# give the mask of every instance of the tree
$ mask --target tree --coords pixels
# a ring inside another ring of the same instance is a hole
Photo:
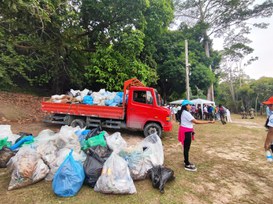
[[[46,1],[30,0],[23,1],[0,1],[0,47],[2,55],[0,57],[0,71],[1,87],[13,85],[26,85],[46,87],[60,93],[71,87],[76,88],[104,86],[111,90],[122,87],[123,81],[133,77],[137,77],[148,85],[156,83],[158,77],[156,71],[156,64],[152,58],[155,51],[155,41],[167,28],[173,17],[173,8],[171,0],[106,0],[99,1],[93,0],[50,0]]]
[[[125,35],[120,41],[119,46],[115,45],[106,47],[97,47],[95,52],[89,54],[90,58],[86,67],[86,71],[85,75],[87,80],[95,81],[100,84],[105,85],[108,90],[120,90],[122,87],[124,81],[130,78],[135,77],[139,78],[143,83],[147,83],[151,82],[156,79],[156,73],[149,67],[145,64],[140,61],[137,57],[143,48],[143,33],[135,31],[131,31],[136,33],[133,35]]]
[[[61,0],[53,1],[47,1],[29,0],[27,1],[1,1],[0,8],[1,17],[0,26],[2,30],[0,31],[3,35],[3,40],[1,44],[2,56],[0,59],[2,66],[0,68],[5,75],[6,80],[8,84],[32,85],[44,87],[46,85],[59,93],[63,91],[65,85],[69,85],[71,81],[79,85],[81,80],[78,79],[81,75],[79,59],[83,59],[81,53],[74,51],[82,49],[82,42],[76,38],[76,34],[82,31],[79,25],[79,20],[78,11],[76,10],[78,1]]]
[[[260,104],[264,101],[268,99],[269,97],[273,96],[273,78],[267,77],[263,77],[255,81],[253,81],[250,85],[251,89],[253,89],[255,101],[255,109],[257,112],[258,104]]]
[[[183,97],[183,93],[185,92],[185,65],[184,61],[185,57],[184,46],[185,39],[189,39],[189,46],[190,70],[190,86],[193,94],[196,95],[199,90],[203,90],[205,92],[210,84],[216,82],[214,75],[208,68],[209,64],[213,64],[213,66],[217,67],[219,62],[219,56],[217,52],[213,52],[211,59],[208,59],[205,54],[204,50],[202,46],[199,42],[201,37],[200,29],[199,24],[191,28],[185,25],[180,27],[180,29],[176,31],[170,31],[164,34],[158,41],[156,46],[157,50],[154,57],[158,65],[159,83],[161,94],[165,96],[167,92],[168,93],[173,93],[173,98],[166,97],[167,99],[174,100]]]
[[[219,84],[219,94],[217,98],[218,102],[224,104],[225,104],[233,110],[233,111],[238,112],[238,110],[240,110],[241,105],[243,105],[248,108],[253,107],[257,112],[260,107],[261,103],[262,102],[266,100],[271,96],[273,95],[273,78],[267,77],[263,77],[257,80],[250,79],[244,78],[244,80],[240,81],[240,77],[239,79],[238,77],[233,80],[233,84],[235,97],[235,103],[232,99],[232,94],[230,88],[230,82],[226,80]]]
[[[154,53],[154,58],[157,65],[157,72],[159,76],[158,85],[160,94],[164,96],[164,100],[167,101],[172,100],[171,96],[171,92],[175,97],[174,99],[177,99],[177,97],[181,97],[183,92],[185,92],[185,65],[182,60],[184,47],[184,40],[183,33],[179,31],[170,31],[162,35],[158,40],[156,44],[156,48],[157,52]]]
[[[231,49],[248,49],[248,46],[237,46],[240,44],[244,44],[250,41],[245,37],[250,31],[250,24],[247,24],[247,21],[254,18],[263,17],[268,17],[272,15],[273,9],[273,3],[271,0],[267,0],[260,4],[256,4],[255,0],[245,1],[232,0],[228,1],[216,0],[175,0],[176,10],[176,17],[184,22],[191,24],[199,23],[203,24],[203,32],[202,42],[204,46],[207,58],[210,58],[211,43],[210,39],[213,37],[225,37],[225,46]],[[252,25],[261,28],[266,28],[267,25],[263,23],[257,23]],[[213,93],[211,89],[209,89],[207,98],[211,100],[213,97]]]
[[[153,55],[156,50],[154,45],[156,40],[167,28],[173,17],[172,1],[170,0],[106,0],[102,1],[90,0],[83,0],[81,8],[82,24],[86,32],[82,35],[88,37],[88,42],[89,62],[86,66],[86,80],[90,80],[102,84],[107,85],[107,89],[115,89],[121,86],[124,80],[132,77],[136,77],[146,84],[156,84],[157,78],[156,67],[157,65],[153,59]]]

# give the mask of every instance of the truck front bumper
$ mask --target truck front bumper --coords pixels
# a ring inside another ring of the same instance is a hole
[[[164,126],[163,127],[163,131],[166,132],[172,131],[172,122],[167,122],[169,123]]]

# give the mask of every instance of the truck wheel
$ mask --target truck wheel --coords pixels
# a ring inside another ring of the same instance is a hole
[[[70,125],[72,123],[73,119],[73,117],[69,115],[67,115],[64,117],[64,121],[66,125]]]
[[[73,127],[75,127],[79,126],[81,129],[85,127],[86,125],[85,121],[82,119],[74,119],[71,123],[70,125]]]
[[[156,123],[151,123],[147,124],[144,128],[144,136],[146,137],[154,133],[158,133],[157,134],[160,138],[162,135],[162,128]]]

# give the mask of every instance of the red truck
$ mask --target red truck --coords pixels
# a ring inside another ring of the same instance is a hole
[[[70,125],[74,127],[78,126],[82,127],[97,127],[99,126],[109,128],[114,128],[118,129],[123,128],[127,128],[139,130],[143,130],[145,137],[156,132],[161,137],[163,131],[167,132],[172,130],[171,113],[169,109],[161,106],[160,94],[153,88],[144,86],[137,78],[133,78],[124,82],[123,99],[122,106],[118,107],[107,106],[91,105],[76,103],[56,103],[44,100],[42,102],[42,111],[50,113],[45,119],[44,122],[67,125]]]

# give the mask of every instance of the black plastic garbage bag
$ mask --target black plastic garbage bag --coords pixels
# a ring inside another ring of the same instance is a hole
[[[7,166],[7,164],[11,157],[12,157],[16,154],[8,148],[7,147],[3,147],[0,151],[0,168],[6,168]]]
[[[102,132],[102,128],[103,127],[99,126],[95,128],[90,130],[87,136],[86,135],[86,140],[87,140],[92,137],[98,135]]]
[[[107,148],[108,147],[97,146],[96,147],[90,148],[88,149],[87,153],[87,157],[84,163],[84,169],[86,177],[85,178],[85,183],[89,186],[93,188],[94,188],[95,185],[99,177],[100,177],[103,166],[104,163],[111,154],[112,151]]]
[[[148,177],[151,179],[153,187],[159,189],[161,193],[164,193],[164,188],[167,181],[170,181],[176,178],[174,176],[174,171],[168,168],[161,166],[156,166],[154,167],[148,171]]]
[[[96,154],[99,157],[104,159],[105,160],[111,155],[112,151],[112,150],[109,149],[107,145],[106,147],[102,146],[98,145],[99,146],[90,147],[90,148],[86,150],[86,152],[88,155],[92,154],[92,152]]]
[[[32,133],[23,132],[19,132],[18,135],[22,137],[24,136],[28,136],[31,135],[32,137]]]

